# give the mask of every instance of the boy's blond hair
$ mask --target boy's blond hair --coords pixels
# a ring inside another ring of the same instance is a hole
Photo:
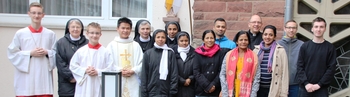
[[[43,9],[44,9],[43,5],[38,2],[32,2],[29,6],[29,11],[31,7],[39,7]]]
[[[90,27],[97,28],[101,30],[101,28],[100,24],[95,22],[90,22],[92,23],[89,23],[87,27],[87,32]]]

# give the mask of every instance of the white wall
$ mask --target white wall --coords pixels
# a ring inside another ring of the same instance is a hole
[[[0,45],[2,45],[0,48],[0,58],[1,62],[0,67],[0,91],[1,97],[15,97],[13,84],[14,74],[14,69],[15,69],[11,63],[9,61],[7,57],[7,48],[8,46],[11,42],[15,33],[18,29],[22,28],[29,25],[24,24],[11,27],[1,27],[0,25],[0,31],[2,38],[0,38]],[[150,19],[152,24],[153,29],[164,29],[165,25],[162,19],[166,16],[166,11],[164,6],[165,2],[164,1],[160,2],[157,0],[153,0],[152,19]],[[188,7],[188,2],[187,0],[183,0],[181,8],[178,14],[178,16],[180,19],[181,30],[191,33],[190,28],[190,21],[193,19],[190,19]],[[105,28],[109,30],[102,30],[102,35],[100,39],[100,43],[104,46],[106,46],[110,41],[114,39],[114,37],[119,34],[114,30],[110,30],[111,29],[117,29],[115,28]],[[63,37],[64,31],[64,27],[50,27],[48,28],[52,30],[56,33],[57,39]],[[55,92],[54,97],[58,97],[57,94],[57,69],[55,69],[54,72],[54,94]],[[192,0],[191,5],[192,6],[193,5],[193,1]]]
[[[13,32],[17,31],[15,29],[17,28],[4,28],[0,27],[0,33],[2,33],[2,38],[0,38],[0,45],[2,45],[0,48],[0,58],[1,62],[0,67],[0,87],[0,94],[3,94],[4,97],[15,97],[14,94],[13,81],[14,77],[14,68],[10,62],[9,61],[7,57],[7,52],[6,54],[7,48],[7,47],[10,43],[12,41],[12,37],[14,36]]]

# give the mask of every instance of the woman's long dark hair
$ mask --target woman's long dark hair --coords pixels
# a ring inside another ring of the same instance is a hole
[[[278,36],[276,35],[277,33],[276,27],[272,25],[268,25],[264,27],[263,32],[264,33],[266,29],[272,29],[274,34],[274,37]]]
[[[202,37],[202,41],[204,41],[205,35],[209,33],[212,33],[214,37],[215,40],[216,38],[215,34],[213,30],[205,30],[203,33]]]
[[[239,36],[244,35],[242,34],[246,34],[246,35],[248,39],[248,44],[249,46],[251,42],[249,33],[246,31],[241,30],[241,31],[238,32],[235,36],[233,41],[235,42],[238,47],[238,44],[237,44]]]

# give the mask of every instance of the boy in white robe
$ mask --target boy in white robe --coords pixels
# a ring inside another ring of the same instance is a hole
[[[56,41],[56,37],[54,32],[46,28],[41,26],[41,21],[44,16],[43,10],[43,6],[38,2],[34,2],[29,5],[29,9],[28,14],[31,19],[31,24],[27,27],[21,29],[17,31],[11,43],[8,47],[7,55],[11,63],[14,65],[15,69],[14,84],[16,97],[30,97],[34,96],[39,97],[53,97],[53,82],[52,71],[55,67],[55,57],[54,44]]]
[[[107,49],[112,53],[112,57],[116,66],[116,68],[117,72],[121,72],[122,74],[122,96],[125,97],[140,97],[139,93],[140,93],[139,89],[140,85],[140,74],[142,67],[143,52],[141,47],[140,46],[137,42],[132,39],[134,38],[129,36],[131,32],[132,24],[131,20],[125,17],[123,17],[118,20],[117,30],[120,36],[116,36],[115,39],[108,44]]]
[[[101,78],[102,72],[107,71],[111,71],[111,70],[113,66],[113,61],[111,55],[105,47],[101,46],[101,44],[99,44],[99,39],[102,34],[100,25],[97,23],[92,22],[87,26],[87,30],[86,35],[87,35],[89,39],[89,43],[86,45],[77,50],[75,54],[73,56],[70,62],[70,67],[69,67],[72,72],[73,75],[76,80],[77,84],[76,83],[75,97],[101,97]]]

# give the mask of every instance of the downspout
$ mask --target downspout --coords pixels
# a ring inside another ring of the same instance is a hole
[[[190,36],[191,40],[190,38],[190,44],[194,43],[193,42],[193,37],[194,37],[193,33],[193,29],[192,25],[193,27],[192,22],[192,12],[191,1],[193,0],[188,0],[188,7],[189,11],[190,23],[190,32],[191,38]]]
[[[294,7],[294,2],[293,1],[295,0],[285,0],[285,10],[284,19],[284,23],[286,23],[288,21],[293,19],[293,7],[294,9],[293,5]],[[282,35],[285,35],[285,31],[284,34]]]

